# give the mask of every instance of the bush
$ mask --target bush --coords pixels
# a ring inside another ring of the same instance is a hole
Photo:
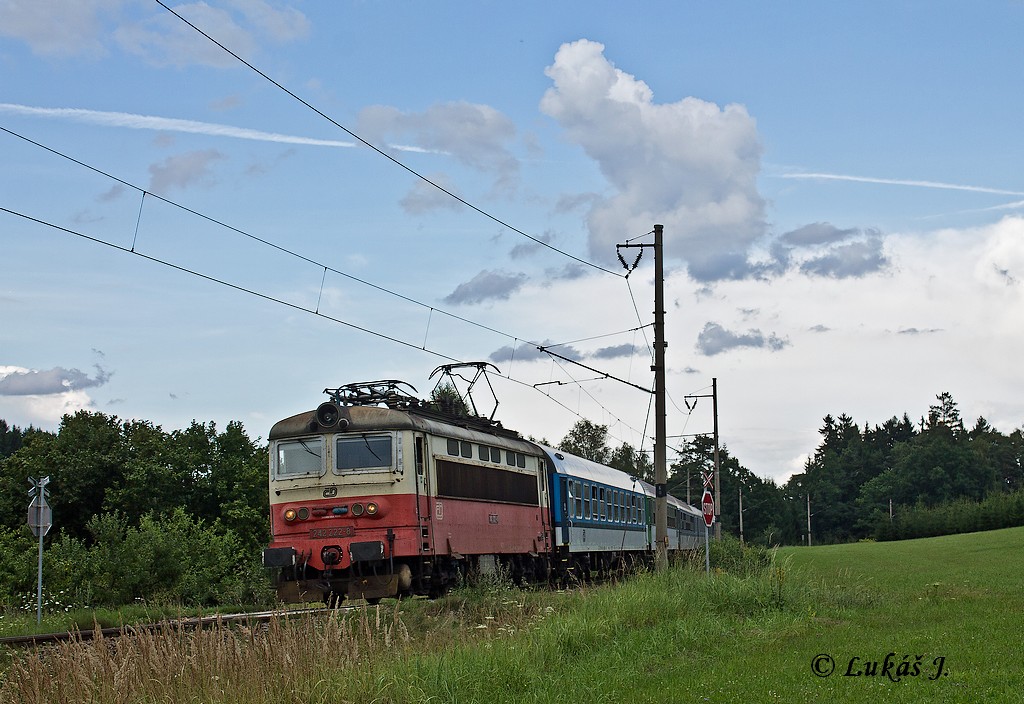
[[[87,524],[93,539],[92,545],[64,534],[47,547],[44,558],[44,587],[48,592],[63,593],[67,602],[82,607],[118,606],[141,602],[179,606],[202,606],[270,603],[272,598],[269,580],[255,551],[245,549],[233,531],[192,518],[182,508],[165,517],[144,516],[136,528],[125,515],[118,512],[97,515]],[[17,595],[36,590],[36,545],[31,538],[9,531],[0,535],[0,584],[4,590],[0,595],[9,605],[15,602]]]
[[[736,537],[724,533],[720,539],[711,541],[710,546],[710,557],[712,569],[728,572],[741,577],[763,573],[772,563],[772,551],[765,547],[741,543]],[[703,552],[700,550],[700,557],[703,558]]]

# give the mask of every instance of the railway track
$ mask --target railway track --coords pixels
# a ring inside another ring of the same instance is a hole
[[[350,610],[361,607],[358,605],[346,605],[333,610],[322,607],[286,610],[277,610],[251,613],[225,614],[169,620],[153,623],[128,625],[88,630],[77,630],[49,633],[0,637],[0,646],[23,647],[64,642],[73,640],[84,641],[92,640],[98,636],[104,638],[114,638],[142,631],[162,631],[180,629],[190,630],[208,627],[219,624],[229,624],[236,623],[255,624],[264,623],[274,618],[290,618],[315,613]]]

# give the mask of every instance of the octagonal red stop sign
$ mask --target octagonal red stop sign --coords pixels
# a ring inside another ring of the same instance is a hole
[[[705,525],[709,528],[714,522],[715,511],[714,500],[710,490],[705,490],[702,499],[702,509]]]

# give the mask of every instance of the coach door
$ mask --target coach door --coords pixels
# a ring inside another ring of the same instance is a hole
[[[556,501],[556,497],[549,494],[549,487],[548,474],[550,470],[546,456],[536,457],[538,467],[539,499],[540,515],[544,540],[543,549],[545,553],[551,549],[553,536],[552,531],[551,517],[554,507],[552,502]]]

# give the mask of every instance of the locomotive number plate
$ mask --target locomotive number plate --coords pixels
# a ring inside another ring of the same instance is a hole
[[[309,539],[319,539],[345,537],[353,537],[355,533],[354,528],[350,526],[345,527],[327,528],[315,528],[309,530]]]

